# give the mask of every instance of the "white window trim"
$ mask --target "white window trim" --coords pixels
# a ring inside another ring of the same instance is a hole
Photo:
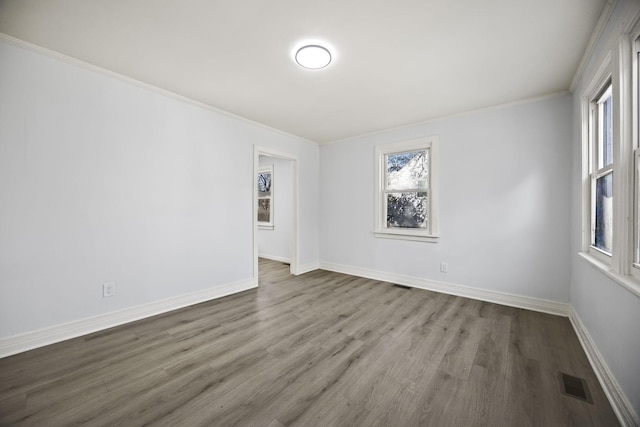
[[[632,162],[630,165],[630,187],[628,191],[633,193],[631,200],[632,205],[628,209],[632,218],[628,228],[631,236],[628,242],[628,256],[627,260],[628,272],[637,282],[640,287],[640,260],[636,260],[636,252],[640,245],[640,211],[640,167],[640,21],[635,26],[632,37],[622,44],[621,50],[625,48],[624,44],[629,43],[632,52],[631,65],[631,104],[632,104],[630,121],[631,123],[631,146],[627,149],[633,149]]]
[[[640,184],[636,169],[639,161],[638,148],[640,132],[640,84],[639,80],[640,56],[640,20],[636,20],[633,28],[629,27],[621,35],[606,56],[582,95],[582,176],[583,180],[582,207],[582,250],[579,255],[604,274],[636,296],[640,296],[640,268],[634,264],[637,232],[637,189]],[[590,129],[591,103],[610,78],[613,89],[613,128],[614,150],[613,156],[614,182],[614,207],[613,244],[611,256],[606,255],[591,246],[591,161],[590,151],[593,147]]]
[[[614,179],[614,186],[618,174],[616,170],[616,166],[615,161],[606,166],[600,166],[603,154],[602,149],[600,145],[603,131],[600,126],[602,119],[602,107],[599,102],[606,93],[610,91],[612,98],[612,104],[614,117],[612,126],[616,128],[615,118],[617,105],[615,105],[616,98],[613,97],[613,84],[610,72],[605,74],[604,79],[598,77],[597,82],[600,82],[601,86],[594,86],[598,89],[589,97],[589,137],[589,163],[590,167],[589,174],[589,188],[590,192],[589,203],[589,233],[588,252],[602,262],[609,264],[612,262],[614,247],[611,248],[611,254],[593,245],[593,237],[595,225],[595,200],[596,184],[598,179],[606,175],[613,173]],[[615,153],[617,143],[616,132],[614,132],[613,141],[614,146],[613,150]],[[616,192],[614,188],[614,225],[616,212],[615,199]]]
[[[612,59],[609,51],[591,82],[586,88],[582,96],[582,121],[583,125],[582,134],[582,149],[583,204],[582,252],[596,259],[601,263],[611,265],[612,256],[591,245],[593,216],[594,178],[598,171],[596,157],[593,152],[597,143],[597,127],[594,118],[597,108],[595,101],[610,81],[613,86]],[[613,125],[615,130],[617,120],[616,90],[614,86],[614,110]],[[614,142],[618,132],[614,131]],[[614,231],[614,243],[615,241],[615,229]],[[614,198],[616,193],[614,188]]]
[[[633,227],[634,235],[632,240],[631,259],[631,267],[630,272],[632,276],[640,282],[640,260],[636,262],[635,257],[635,253],[640,246],[640,148],[636,148],[634,152],[634,186],[635,184],[634,193],[634,206],[633,217],[635,220],[635,226]],[[637,121],[638,114],[636,114],[636,123]]]
[[[623,117],[626,125],[622,130],[623,137],[620,149],[620,154],[624,175],[619,189],[628,195],[622,207],[623,213],[619,218],[623,225],[621,232],[626,238],[621,243],[624,257],[621,259],[620,272],[631,277],[640,289],[640,267],[636,262],[635,256],[638,243],[637,239],[640,216],[637,211],[640,201],[638,197],[640,186],[640,177],[638,172],[640,157],[640,100],[639,96],[640,72],[640,20],[638,20],[630,33],[621,38],[620,53],[621,80],[625,89],[625,103],[622,108],[627,107],[627,114]]]
[[[258,228],[261,230],[274,230],[274,193],[275,187],[274,182],[274,169],[272,164],[268,166],[261,166],[258,171],[258,175],[265,173],[270,173],[271,177],[271,195],[268,197],[258,197],[258,200],[264,198],[270,198],[270,222],[258,222]]]
[[[436,243],[439,238],[439,140],[437,136],[430,136],[412,140],[378,145],[375,148],[375,203],[374,236],[380,238],[420,241]],[[429,149],[429,229],[425,230],[420,229],[386,228],[386,214],[383,194],[385,189],[385,173],[386,169],[385,154],[424,149]]]
[[[629,275],[622,275],[612,271],[609,264],[604,263],[587,253],[581,252],[578,254],[585,260],[602,273],[623,287],[636,296],[640,297],[640,284],[636,278]]]

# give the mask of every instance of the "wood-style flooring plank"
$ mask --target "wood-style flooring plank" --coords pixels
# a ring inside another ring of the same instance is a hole
[[[237,426],[285,427],[294,426],[539,426],[612,426],[619,425],[568,319],[434,292],[400,287],[388,283],[318,270],[299,276],[290,276],[288,265],[260,259],[260,288],[192,306],[0,360],[0,426],[66,426],[70,425]],[[559,371],[584,378],[592,392],[593,404],[560,394]]]

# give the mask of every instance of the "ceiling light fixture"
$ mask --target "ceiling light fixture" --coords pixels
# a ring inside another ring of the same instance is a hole
[[[324,68],[330,64],[332,58],[329,50],[322,46],[318,45],[306,45],[297,50],[295,57],[296,62],[301,66],[308,69],[320,69]]]

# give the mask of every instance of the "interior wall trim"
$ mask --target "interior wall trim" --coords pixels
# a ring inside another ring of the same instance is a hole
[[[0,358],[78,337],[156,315],[252,289],[257,287],[258,283],[252,279],[232,283],[193,293],[177,296],[143,305],[103,314],[29,332],[0,339]]]
[[[565,303],[493,291],[459,285],[374,270],[324,262],[320,262],[320,268],[326,270],[382,281],[453,295],[520,308],[567,317],[569,314],[569,305]]]
[[[318,269],[320,268],[320,266],[318,262],[313,262],[311,263],[303,264],[298,266],[298,269],[296,273],[298,275],[304,274]]]
[[[0,41],[36,53],[43,55],[92,72],[98,73],[117,80],[148,90],[155,92],[166,97],[217,113],[245,123],[301,141],[314,146],[319,146],[316,142],[281,130],[213,106],[159,87],[124,75],[58,52],[17,38],[4,33],[0,32]]]
[[[607,24],[609,21],[617,3],[617,0],[607,0],[589,40],[585,51],[584,51],[577,69],[572,79],[570,86],[570,90],[573,94],[579,81],[582,77],[586,68],[588,61],[592,56],[594,52],[597,43],[603,35]]]
[[[596,375],[621,425],[625,427],[635,427],[640,426],[640,418],[636,412],[614,376],[578,314],[573,307],[570,307],[569,318],[581,344]]]
[[[291,263],[291,258],[283,257],[274,255],[259,253],[259,258],[262,258],[279,262],[287,263]]]
[[[371,132],[347,137],[335,140],[327,141],[317,143],[320,147],[329,145],[342,144],[365,139],[380,135],[392,134],[399,131],[409,129],[425,126],[453,119],[482,113],[511,108],[566,96],[572,93],[566,90],[562,90],[542,95],[521,99],[514,101],[486,106],[462,111],[415,122]]]

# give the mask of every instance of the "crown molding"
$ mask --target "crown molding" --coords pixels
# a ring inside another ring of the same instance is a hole
[[[602,36],[614,10],[618,0],[608,0],[603,9],[593,32],[583,54],[580,62],[572,80],[570,87],[570,91],[573,93],[586,68],[587,63],[593,54],[596,45]]]
[[[271,132],[274,132],[318,147],[318,143],[264,124],[193,99],[185,96],[141,81],[61,53],[14,37],[0,31],[0,41],[26,50],[52,58],[68,64],[74,66],[118,80],[134,86],[155,92],[163,96],[207,110]]]
[[[452,119],[467,116],[484,112],[497,110],[514,107],[556,98],[562,97],[572,92],[565,90],[550,93],[543,95],[502,103],[487,106],[432,118],[420,121],[389,128],[382,129],[377,131],[357,135],[336,140],[318,143],[319,146],[338,144],[355,141],[356,140],[412,128],[427,125]]]

